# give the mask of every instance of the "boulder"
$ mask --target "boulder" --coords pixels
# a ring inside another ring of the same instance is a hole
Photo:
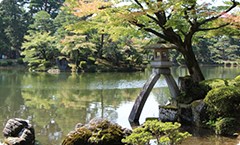
[[[16,145],[34,145],[35,143],[35,134],[34,129],[31,124],[27,124],[29,123],[25,120],[17,118],[13,118],[15,119],[9,119],[6,124],[3,130],[3,134],[6,138],[4,142],[7,144]]]
[[[123,128],[119,125],[118,124],[107,119],[99,118],[94,118],[86,125],[84,125],[80,123],[76,124],[75,129],[69,133],[68,134],[64,139],[62,143],[62,145],[77,145],[81,144],[90,145],[107,145],[111,144],[116,145],[121,145],[125,144],[121,142],[122,139],[132,133],[132,130],[125,128]]]

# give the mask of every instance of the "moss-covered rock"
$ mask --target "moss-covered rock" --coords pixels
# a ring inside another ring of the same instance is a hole
[[[216,122],[216,124],[215,133],[219,135],[233,135],[235,133],[240,131],[240,123],[234,118],[224,118]]]
[[[106,119],[98,118],[94,118],[96,119],[92,119],[88,124],[84,126],[81,124],[77,124],[74,131],[70,132],[64,139],[62,143],[62,145],[77,145],[81,144],[86,145],[110,145],[108,144],[115,145],[120,145],[124,144],[120,141],[125,137],[131,134],[131,132],[129,129],[123,128],[119,125],[118,124],[113,122]]]
[[[187,76],[183,77],[179,77],[178,81],[179,85],[180,94],[176,99],[177,102],[180,103],[186,104],[190,103],[194,100],[204,99],[202,98],[204,98],[206,94],[206,90],[205,92],[198,83],[194,83],[193,78],[192,80],[191,76]]]
[[[201,81],[199,84],[204,91],[207,92],[211,90],[212,89],[221,87],[230,86],[238,86],[235,80],[234,79],[222,78],[218,78],[216,79],[212,79]]]
[[[226,86],[228,87],[223,87],[217,88],[210,90],[204,100],[203,100],[204,102],[207,106],[207,111],[211,120],[214,120],[220,116],[223,117],[236,117],[240,116],[239,112],[240,110],[240,88],[238,87],[234,87]]]

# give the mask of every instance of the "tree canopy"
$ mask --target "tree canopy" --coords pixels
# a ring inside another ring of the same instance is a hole
[[[230,24],[229,21],[222,21],[219,26],[215,23],[219,23],[218,19],[222,18],[239,4],[236,0],[226,1],[224,6],[215,6],[208,3],[199,4],[197,0],[169,0],[165,1],[161,0],[115,0],[114,2],[110,1],[94,0],[90,1],[66,0],[66,8],[74,14],[80,17],[87,17],[87,19],[81,21],[75,25],[70,26],[78,32],[82,32],[91,28],[98,28],[99,31],[105,31],[113,36],[118,37],[122,35],[127,35],[130,33],[136,33],[139,29],[142,33],[142,37],[146,37],[151,33],[162,39],[179,46],[177,50],[183,55],[190,74],[196,83],[204,79],[193,51],[192,45],[192,41],[195,34],[201,34],[201,32],[218,29],[226,26]]]

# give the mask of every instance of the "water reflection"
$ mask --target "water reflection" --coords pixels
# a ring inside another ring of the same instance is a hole
[[[0,88],[0,119],[1,123],[0,128],[1,131],[9,118],[21,118],[28,119],[35,129],[36,138],[42,145],[53,145],[60,144],[65,135],[72,130],[77,123],[87,124],[92,118],[100,117],[107,118],[116,122],[125,127],[130,128],[128,117],[137,96],[144,84],[151,74],[151,69],[144,72],[124,73],[87,73],[81,74],[61,73],[56,75],[52,75],[47,73],[32,73],[19,69],[0,69],[0,82],[2,82]],[[163,77],[161,77],[155,85],[147,100],[140,117],[140,123],[143,123],[146,117],[158,117],[158,105],[163,105],[169,102],[170,93],[166,83]],[[220,77],[224,77],[233,78],[240,74],[240,69],[236,67],[234,68],[210,67],[203,67],[202,69],[206,79]],[[172,74],[175,80],[180,76],[184,76],[187,74],[186,67],[174,67],[172,70]],[[0,140],[4,138],[1,136]]]

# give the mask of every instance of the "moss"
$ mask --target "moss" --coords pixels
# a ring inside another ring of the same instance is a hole
[[[202,103],[197,100],[196,100],[192,102],[191,105],[194,109],[195,108]]]
[[[235,79],[236,82],[240,83],[240,75],[238,75]]]
[[[158,122],[158,118],[154,117],[148,117],[144,120],[146,121],[150,121],[157,120]]]
[[[92,132],[87,129],[83,127],[84,128],[81,128],[69,135],[65,137],[62,143],[62,145],[80,145],[78,144],[84,145],[88,145],[89,143],[88,144],[88,139],[91,137],[92,133]]]
[[[238,127],[239,128],[240,126],[238,125],[240,125],[238,121],[234,118],[224,118],[216,122],[216,124],[215,133],[221,135],[233,135],[234,133],[239,131]]]
[[[208,93],[204,100],[203,100],[204,102],[207,106],[207,113],[208,111],[210,115],[210,119],[215,119],[219,117],[219,116],[226,117],[234,117],[239,116],[240,106],[240,88],[238,87],[232,87],[226,86],[228,87],[222,87],[213,89],[210,91]]]
[[[171,105],[163,106],[160,105],[159,108],[169,109],[174,110],[178,110],[178,107],[176,106]]]

